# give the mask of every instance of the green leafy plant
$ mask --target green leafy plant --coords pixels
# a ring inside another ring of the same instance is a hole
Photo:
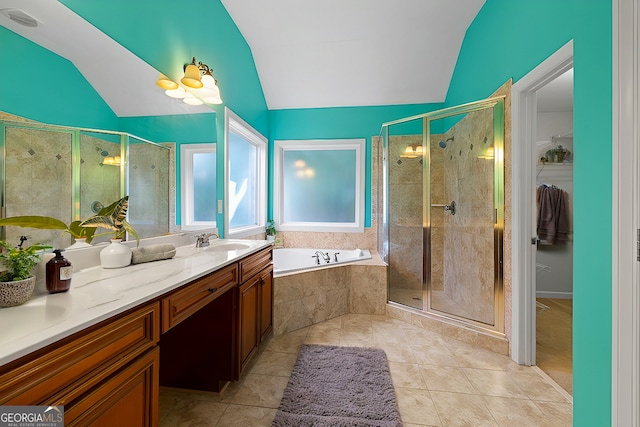
[[[122,239],[126,233],[135,238],[139,245],[139,235],[132,225],[126,220],[126,215],[128,208],[128,196],[126,196],[103,208],[95,215],[88,218],[78,225],[83,228],[103,228],[112,231],[107,233],[93,234],[92,237],[112,234],[115,239]]]
[[[0,282],[6,282],[23,280],[32,276],[32,271],[41,259],[37,252],[45,249],[50,249],[52,246],[44,245],[33,245],[27,248],[21,248],[9,245],[6,241],[0,241],[0,262],[8,269],[0,275]]]
[[[266,227],[265,232],[267,236],[275,236],[277,233],[277,229],[276,229],[274,220],[268,220],[267,223]]]
[[[44,216],[14,216],[0,219],[0,226],[15,226],[27,228],[61,230],[68,233],[75,238],[86,238],[88,243],[90,242],[95,232],[95,228],[86,228],[81,225],[82,221],[74,221],[67,225],[62,221],[52,217]]]

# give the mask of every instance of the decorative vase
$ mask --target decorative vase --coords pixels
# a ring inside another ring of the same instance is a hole
[[[86,242],[86,238],[74,238],[75,242],[70,246],[66,249],[69,250],[78,249],[92,247],[92,245]]]
[[[130,265],[132,256],[132,252],[130,248],[122,244],[120,239],[111,239],[111,244],[101,250],[100,255],[101,266],[104,268],[120,268]]]
[[[23,304],[31,298],[35,286],[36,280],[35,275],[23,280],[7,282],[0,282],[0,306],[5,307],[10,307]]]

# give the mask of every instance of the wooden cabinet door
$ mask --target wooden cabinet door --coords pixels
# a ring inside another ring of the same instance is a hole
[[[159,348],[155,347],[108,380],[76,402],[65,408],[65,426],[117,427],[153,427],[158,425],[158,382]]]
[[[238,362],[239,374],[241,374],[247,364],[257,349],[260,337],[259,332],[259,319],[258,315],[259,303],[259,295],[261,279],[260,275],[256,275],[243,284],[238,288],[239,292],[238,299],[238,332],[238,345],[239,349],[238,356],[239,364]]]
[[[264,341],[271,331],[272,329],[273,303],[273,283],[272,276],[273,268],[271,265],[263,270],[260,275],[261,279],[260,302],[260,342]]]

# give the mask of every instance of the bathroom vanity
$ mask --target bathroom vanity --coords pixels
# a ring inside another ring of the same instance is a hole
[[[76,273],[69,293],[37,296],[23,306],[0,310],[0,405],[64,405],[66,426],[155,426],[158,422],[158,391],[159,385],[217,392],[229,381],[238,380],[272,327],[272,247],[266,241],[240,241],[234,247],[224,240],[207,248],[180,247],[173,259],[109,270],[94,267]]]

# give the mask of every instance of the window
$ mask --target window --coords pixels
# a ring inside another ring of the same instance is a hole
[[[230,110],[225,108],[226,175],[225,184],[225,204],[226,208],[225,225],[225,236],[236,238],[246,237],[264,232],[266,220],[266,154],[267,140],[254,129]]]
[[[182,178],[181,184],[182,200],[182,212],[181,229],[190,230],[216,227],[216,144],[184,144],[180,145]]]
[[[285,231],[311,231],[364,232],[364,224],[365,140],[361,139],[356,140],[294,141],[275,141],[274,214],[278,229]]]

